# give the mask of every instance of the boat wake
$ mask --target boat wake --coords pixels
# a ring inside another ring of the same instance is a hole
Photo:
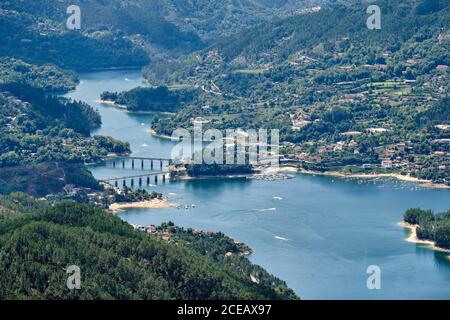
[[[289,241],[289,239],[283,237],[277,236],[275,236],[275,239],[285,241]]]
[[[276,208],[268,208],[264,209],[254,209],[254,211],[262,212],[271,211],[275,211],[278,209]]]

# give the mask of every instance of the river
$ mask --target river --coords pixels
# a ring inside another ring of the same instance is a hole
[[[405,210],[412,207],[419,207],[441,211],[450,209],[450,191],[417,187],[413,184],[390,180],[360,181],[297,174],[294,179],[275,181],[213,179],[182,181],[174,181],[146,188],[165,194],[173,204],[189,205],[190,209],[154,209],[126,210],[118,216],[132,224],[146,225],[172,221],[181,226],[222,232],[251,246],[254,250],[251,261],[260,265],[283,280],[304,299],[450,299],[450,255],[434,251],[426,247],[406,242],[407,232],[398,225]],[[111,107],[101,106],[96,102],[103,91],[122,91],[141,85],[141,72],[121,70],[80,74],[81,84],[67,96],[89,103],[101,113],[103,124],[96,134],[109,135],[121,140],[130,142],[134,156],[146,156],[169,157],[173,142],[153,137],[148,132],[154,114],[132,114]],[[369,275],[365,272],[370,264],[381,267],[381,290],[368,290],[366,283]],[[127,171],[99,166],[90,169],[96,177],[119,176]]]

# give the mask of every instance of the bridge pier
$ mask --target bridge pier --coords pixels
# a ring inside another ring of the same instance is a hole
[[[112,177],[108,180],[103,180],[118,188],[125,188],[129,187],[133,188],[138,185],[142,187],[146,182],[149,187],[153,181],[156,185],[159,183],[166,183],[170,178],[169,172],[164,172],[164,168],[166,164],[170,166],[172,162],[172,159],[144,157],[131,157],[113,157],[105,158],[105,160],[115,168],[120,168],[127,169],[127,163],[130,162],[130,167],[134,170],[139,167],[139,160],[142,173],[138,174],[120,177]],[[151,170],[143,171],[147,168],[145,165],[146,161],[150,161]],[[162,172],[158,172],[158,161],[161,171]]]

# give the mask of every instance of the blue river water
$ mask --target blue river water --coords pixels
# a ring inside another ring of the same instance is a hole
[[[419,207],[441,211],[450,209],[450,190],[427,189],[408,183],[390,180],[371,180],[363,181],[297,174],[293,180],[265,181],[242,179],[211,179],[175,181],[148,187],[149,191],[158,191],[168,197],[171,203],[189,206],[189,209],[170,208],[166,209],[137,209],[124,211],[119,216],[130,223],[146,225],[172,221],[181,226],[222,232],[251,246],[255,252],[249,259],[285,281],[302,299],[450,299],[450,254],[436,252],[425,246],[406,242],[407,232],[398,225],[405,210],[412,207]],[[109,135],[130,143],[134,156],[169,157],[174,142],[151,136],[148,131],[154,115],[129,113],[96,103],[102,91],[123,91],[142,85],[141,72],[121,70],[81,74],[81,85],[67,96],[84,101],[99,109],[104,124],[95,134]],[[381,290],[368,290],[366,283],[369,276],[366,272],[369,265],[378,265],[381,270]],[[130,171],[103,166],[97,166],[90,169],[97,178],[119,176]]]

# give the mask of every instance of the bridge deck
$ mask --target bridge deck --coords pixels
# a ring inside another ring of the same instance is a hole
[[[172,161],[171,159],[167,158],[159,158],[143,157],[139,157],[119,156],[115,156],[113,157],[106,157],[102,159],[107,160],[142,160],[165,161]]]
[[[162,171],[160,172],[155,172],[137,175],[130,176],[116,177],[101,179],[98,181],[107,182],[108,182],[120,180],[125,180],[129,179],[142,178],[154,176],[164,175],[170,173],[167,171]]]

